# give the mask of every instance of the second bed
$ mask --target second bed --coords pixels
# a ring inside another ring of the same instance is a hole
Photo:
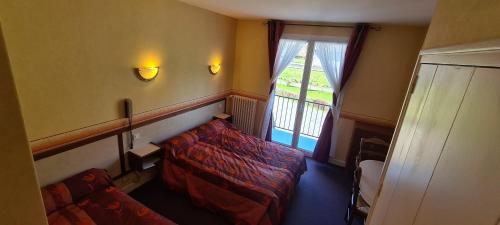
[[[236,224],[269,225],[277,225],[282,221],[285,211],[300,177],[306,170],[306,163],[304,155],[301,151],[259,139],[241,132],[225,121],[221,120],[213,120],[192,130],[179,135],[161,143],[165,153],[162,170],[162,178],[167,187],[174,190],[188,193],[194,204],[207,208],[224,216]]]

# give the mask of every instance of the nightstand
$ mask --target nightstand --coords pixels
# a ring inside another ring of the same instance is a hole
[[[227,114],[223,113],[219,114],[213,117],[213,119],[220,119],[225,120],[230,123],[232,123],[233,119],[232,115]]]
[[[130,150],[127,152],[129,165],[131,169],[138,171],[142,171],[151,168],[155,166],[155,163],[159,162],[161,159],[161,154],[160,147],[156,145],[152,144],[147,144],[147,145],[143,147]]]

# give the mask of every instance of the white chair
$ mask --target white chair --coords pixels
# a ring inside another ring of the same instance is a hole
[[[355,216],[359,216],[366,220],[369,210],[369,209],[373,202],[378,186],[384,163],[388,150],[389,144],[378,138],[361,138],[360,150],[356,158],[356,168],[354,174],[353,187],[350,201],[346,213],[345,219],[348,225],[351,225]]]

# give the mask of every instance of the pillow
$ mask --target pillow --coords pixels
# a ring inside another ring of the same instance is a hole
[[[105,169],[89,169],[66,179],[61,182],[49,185],[41,189],[42,196],[47,215],[52,212],[77,201],[93,192],[103,189],[109,186],[113,186],[112,179]]]
[[[223,131],[229,129],[235,129],[232,124],[224,120],[216,119],[217,120],[212,120],[207,123],[202,125],[195,128],[190,131],[182,133],[179,135],[158,144],[163,147],[165,151],[165,156],[169,157],[171,156],[175,157],[177,153],[190,147],[199,141],[215,144],[220,142],[220,137]]]
[[[170,154],[175,157],[176,153],[177,153],[188,148],[198,141],[198,136],[194,134],[191,132],[186,132],[179,135],[169,139],[165,142],[161,144],[164,148],[167,154],[164,154],[168,156]]]
[[[218,119],[211,121],[196,128],[191,131],[193,133],[198,136],[199,140],[206,142],[209,142],[210,139],[216,138],[221,135],[224,130],[231,129],[235,129],[233,125],[228,122],[224,120]],[[219,142],[220,140],[216,141],[214,142]]]

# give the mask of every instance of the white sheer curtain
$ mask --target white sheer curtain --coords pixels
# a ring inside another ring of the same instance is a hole
[[[287,39],[281,39],[278,47],[278,51],[276,56],[276,60],[273,71],[273,75],[271,79],[272,85],[276,84],[279,76],[286,68],[292,61],[293,59],[307,43],[306,41],[295,40]],[[276,86],[271,92],[267,103],[264,116],[262,121],[261,132],[261,138],[265,138],[267,132],[268,126],[271,121],[272,110],[274,103],[275,92]]]
[[[318,58],[329,82],[332,88],[334,93],[338,95],[342,76],[341,71],[343,66],[345,53],[347,47],[347,43],[325,42],[315,42],[315,54]]]
[[[337,42],[315,42],[315,55],[319,58],[320,62],[333,91],[337,97],[336,101],[331,109],[332,114],[333,118],[333,130],[336,130],[338,127],[338,122],[340,115],[340,110],[342,102],[343,97],[340,91],[340,87],[342,78],[342,71],[346,49],[347,47],[347,43]],[[337,137],[336,132],[332,132],[332,146],[336,145]],[[334,152],[330,151],[330,154],[335,154]]]

